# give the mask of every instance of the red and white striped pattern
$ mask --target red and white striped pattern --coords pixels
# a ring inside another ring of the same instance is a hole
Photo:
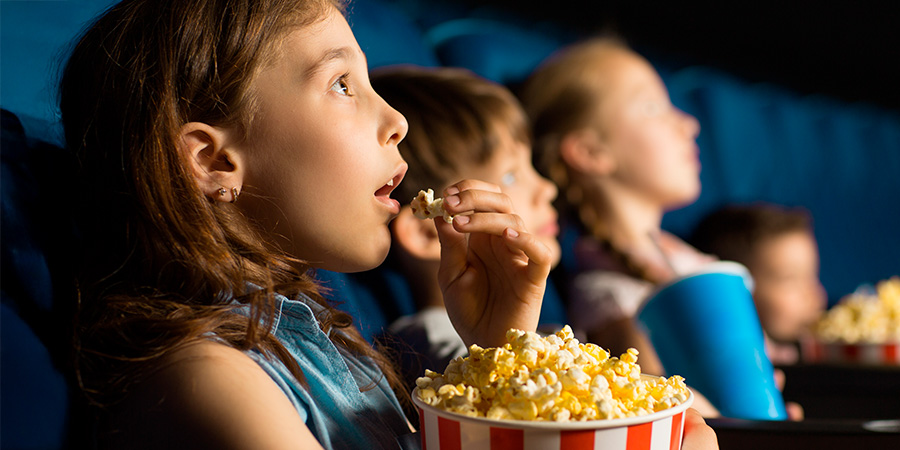
[[[666,416],[650,422],[611,428],[571,430],[565,430],[545,428],[509,428],[492,426],[483,422],[463,420],[459,421],[449,418],[439,416],[435,413],[418,408],[420,421],[420,433],[422,437],[422,450],[631,450],[675,450],[680,448],[684,422],[684,409],[672,416]]]
[[[824,362],[853,363],[872,365],[900,365],[900,343],[875,344],[824,343],[819,341],[807,340],[802,343],[802,353],[804,361],[813,363]]]

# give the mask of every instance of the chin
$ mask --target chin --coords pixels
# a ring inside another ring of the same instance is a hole
[[[691,186],[682,186],[682,188],[677,195],[673,195],[670,202],[668,202],[669,209],[675,209],[687,206],[695,202],[699,198],[701,191],[700,185],[698,184]]]
[[[332,249],[329,256],[314,266],[321,269],[342,273],[350,273],[361,272],[371,270],[381,265],[386,258],[390,247],[390,239],[379,239],[374,237],[366,242],[370,245],[365,246],[357,245],[336,249]]]
[[[367,251],[356,254],[352,261],[345,261],[344,266],[341,272],[351,273],[371,270],[376,268],[382,264],[387,257],[390,247],[390,241],[385,245],[379,245],[371,248]]]
[[[384,260],[386,256],[386,252],[385,255],[379,258],[373,257],[351,257],[350,255],[332,264],[323,264],[316,267],[334,272],[345,273],[353,273],[371,270],[379,266]]]

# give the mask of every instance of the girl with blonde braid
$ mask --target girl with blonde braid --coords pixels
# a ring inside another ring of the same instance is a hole
[[[713,260],[660,228],[665,211],[692,203],[700,193],[698,148],[695,141],[701,129],[696,119],[672,106],[664,83],[648,61],[621,43],[609,38],[596,38],[567,47],[545,61],[528,80],[520,96],[532,122],[536,167],[560,186],[559,209],[584,236],[575,244],[576,267],[569,288],[569,314],[576,329],[585,332],[591,342],[602,343],[616,353],[635,346],[641,353],[642,366],[646,372],[662,374],[664,369],[645,335],[634,323],[634,314],[655,286]]]

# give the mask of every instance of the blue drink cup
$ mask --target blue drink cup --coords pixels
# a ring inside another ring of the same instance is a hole
[[[782,420],[787,418],[782,395],[775,383],[772,365],[766,354],[763,333],[751,294],[752,279],[744,266],[731,262],[717,262],[709,265],[699,272],[685,275],[659,287],[647,300],[638,314],[638,321],[643,325],[667,372],[683,376],[687,384],[706,397],[724,416],[732,418]]]

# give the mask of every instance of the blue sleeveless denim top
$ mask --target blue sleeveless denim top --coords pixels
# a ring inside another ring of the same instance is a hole
[[[276,293],[276,314],[273,333],[293,356],[301,368],[309,387],[304,387],[277,358],[252,350],[244,352],[265,370],[289,398],[309,429],[325,449],[399,449],[398,436],[410,433],[402,408],[382,373],[369,358],[359,357],[337,348],[319,326],[314,314],[324,308],[304,295],[293,301]],[[237,310],[247,316],[250,307]]]

